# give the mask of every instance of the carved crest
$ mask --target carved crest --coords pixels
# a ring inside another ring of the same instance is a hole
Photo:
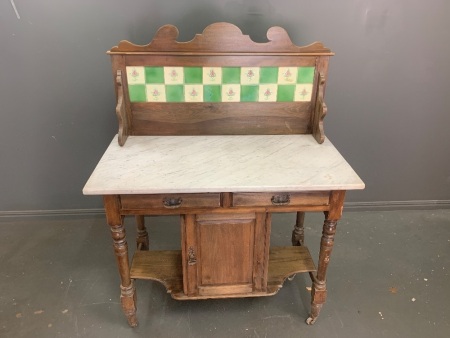
[[[258,53],[279,54],[290,53],[310,55],[333,55],[330,49],[324,47],[322,43],[316,42],[306,46],[297,46],[293,44],[285,29],[277,26],[271,27],[267,32],[268,42],[260,43],[252,41],[248,35],[244,35],[238,27],[229,23],[220,22],[212,24],[206,27],[202,34],[197,34],[191,41],[185,42],[181,42],[177,41],[179,33],[178,29],[172,25],[167,25],[163,26],[159,29],[150,43],[146,45],[137,45],[125,40],[121,41],[118,46],[113,47],[108,53],[113,54],[144,53],[172,52],[177,53],[207,54],[224,53],[230,54],[237,53]]]

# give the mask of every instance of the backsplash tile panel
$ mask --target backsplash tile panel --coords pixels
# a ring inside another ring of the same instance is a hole
[[[131,66],[126,68],[130,102],[307,102],[311,101],[315,71],[315,67],[157,67]]]

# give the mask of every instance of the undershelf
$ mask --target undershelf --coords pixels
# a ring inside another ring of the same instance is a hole
[[[270,249],[269,256],[268,281],[267,290],[263,292],[259,291],[243,294],[238,294],[216,295],[213,297],[209,295],[205,295],[187,296],[183,291],[183,283],[181,251],[177,250],[169,251],[136,251],[133,259],[130,273],[132,279],[141,279],[154,280],[163,284],[166,288],[168,293],[171,293],[173,298],[181,300],[192,299],[225,298],[266,296],[276,294],[282,286],[285,279],[293,274],[307,272],[315,271],[315,266],[307,247],[301,246],[295,246],[291,247],[274,247]]]

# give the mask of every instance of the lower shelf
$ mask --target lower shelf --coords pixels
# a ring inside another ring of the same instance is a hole
[[[166,288],[168,293],[171,293],[173,298],[181,300],[194,299],[222,298],[253,297],[275,295],[283,285],[286,278],[293,274],[307,272],[315,271],[315,266],[307,247],[301,246],[294,246],[292,247],[275,247],[271,248],[269,253],[268,286],[266,292],[257,292],[209,296],[188,296],[184,294],[183,289],[182,262],[181,251],[137,251],[133,258],[130,272],[133,279],[141,279],[154,280],[163,284]]]

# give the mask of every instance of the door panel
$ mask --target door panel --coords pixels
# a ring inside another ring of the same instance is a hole
[[[200,247],[199,258],[201,262],[199,269],[199,279],[200,285],[210,285],[231,284],[252,283],[253,249],[255,218],[251,219],[238,219],[222,221],[201,221],[197,222]]]
[[[237,214],[225,213],[209,214],[187,215],[182,216],[182,242],[184,293],[195,298],[196,295],[218,297],[222,295],[241,294],[248,294],[263,291],[267,288],[267,276],[270,227],[270,214],[262,213],[243,213]]]

